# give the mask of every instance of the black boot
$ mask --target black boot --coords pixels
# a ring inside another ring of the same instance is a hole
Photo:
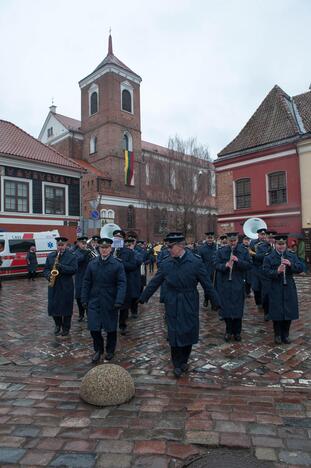
[[[61,333],[61,326],[57,325],[56,325],[54,329],[54,334],[55,336],[59,336]]]
[[[100,361],[102,353],[101,351],[96,351],[92,358],[92,363],[96,364],[97,363]]]

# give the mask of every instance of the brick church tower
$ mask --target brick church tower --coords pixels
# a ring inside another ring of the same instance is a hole
[[[130,196],[137,195],[138,174],[135,182],[135,173],[141,157],[141,133],[140,110],[140,86],[141,78],[123,63],[113,54],[112,38],[109,34],[108,45],[108,54],[92,73],[79,82],[81,90],[81,130],[84,136],[82,158],[90,163],[101,171],[110,173],[115,185],[114,189],[122,193],[126,192]],[[125,169],[125,149],[129,152],[131,159],[130,163],[134,172],[126,178]]]

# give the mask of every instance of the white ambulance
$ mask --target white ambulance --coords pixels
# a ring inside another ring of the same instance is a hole
[[[0,232],[0,257],[2,261],[2,265],[0,267],[0,277],[5,277],[25,274],[28,270],[27,269],[26,256],[30,246],[35,244],[38,263],[37,271],[42,272],[46,261],[47,255],[51,252],[56,250],[56,244],[55,237],[59,236],[58,230],[52,230],[54,231],[36,232],[27,232],[23,233],[13,232]]]

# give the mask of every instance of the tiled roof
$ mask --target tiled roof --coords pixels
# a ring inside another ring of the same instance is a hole
[[[299,95],[298,95],[293,98],[296,105],[304,126],[306,132],[311,132],[311,90],[307,92]]]
[[[113,54],[108,54],[102,62],[97,66],[93,72],[97,71],[106,65],[114,65],[123,69],[126,71],[130,72],[130,73],[135,75],[140,78],[139,75],[138,75],[121,61]]]
[[[234,140],[227,145],[218,155],[221,157],[233,153],[288,139],[297,136],[311,129],[311,93],[306,93],[292,98],[285,93],[279,86],[275,85],[263,101],[247,123]]]
[[[69,130],[78,131],[80,131],[81,123],[81,121],[76,119],[71,118],[57,113],[53,113],[54,117],[63,125]]]
[[[55,166],[73,170],[83,172],[83,168],[73,160],[62,155],[52,148],[42,143],[38,140],[30,135],[20,128],[8,121],[0,120],[0,154],[6,155]]]

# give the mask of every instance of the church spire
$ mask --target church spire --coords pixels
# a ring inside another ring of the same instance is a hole
[[[112,39],[111,32],[111,27],[109,31],[108,46],[108,55],[113,55]]]

